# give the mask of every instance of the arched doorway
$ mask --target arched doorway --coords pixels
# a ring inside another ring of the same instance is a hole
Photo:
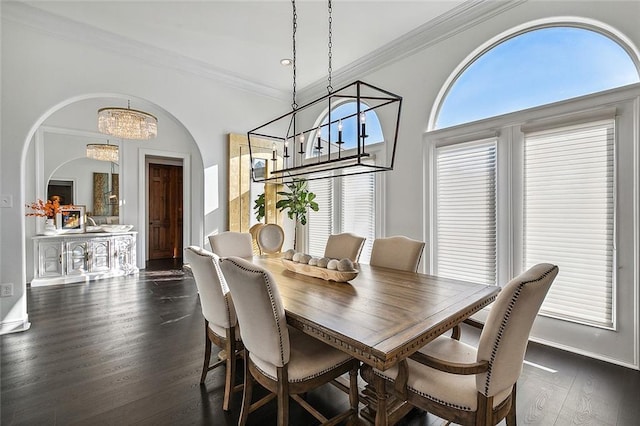
[[[50,160],[63,162],[75,157],[80,158],[85,157],[85,144],[100,141],[106,137],[96,131],[96,110],[104,106],[125,105],[129,99],[139,108],[149,111],[159,118],[158,138],[150,141],[135,141],[131,140],[111,141],[120,145],[120,157],[117,169],[120,180],[119,207],[117,214],[112,220],[135,226],[134,230],[138,232],[137,261],[139,267],[144,268],[148,256],[147,246],[148,234],[146,217],[141,217],[141,212],[146,213],[147,209],[145,197],[147,178],[144,173],[144,159],[146,154],[183,158],[200,157],[199,149],[187,129],[166,110],[147,101],[128,96],[121,95],[92,94],[74,98],[58,105],[50,110],[35,129],[27,150],[24,168],[27,184],[23,192],[25,200],[45,199],[47,183],[53,174],[44,171],[57,169],[56,165],[46,165]],[[183,204],[180,234],[182,247],[190,239],[194,213],[191,206],[191,199],[188,194]],[[33,248],[30,237],[37,232],[33,223],[27,220],[25,224],[26,243],[25,247],[26,271],[26,281],[29,282],[33,274]],[[54,156],[45,151],[45,146],[54,136],[60,140]],[[190,186],[192,169],[190,161],[183,171],[189,174],[188,178],[181,180]],[[76,199],[73,203],[91,206],[93,202],[86,195],[84,199]],[[142,163],[143,174],[138,173]]]

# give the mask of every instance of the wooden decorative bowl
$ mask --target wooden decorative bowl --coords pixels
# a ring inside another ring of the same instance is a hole
[[[342,282],[346,282],[355,278],[359,272],[358,270],[350,271],[341,271],[318,267],[291,261],[292,260],[281,259],[284,266],[290,271],[305,275],[323,279],[329,281]]]

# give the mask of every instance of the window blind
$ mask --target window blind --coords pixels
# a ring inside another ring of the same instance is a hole
[[[553,284],[541,309],[541,313],[579,322],[608,327],[613,326],[612,302],[614,251],[614,120],[610,119],[525,134],[524,165],[524,235],[523,258],[526,269],[539,262],[547,262],[559,265],[560,272]]]
[[[435,266],[437,275],[492,285],[496,284],[496,150],[496,141],[492,139],[440,147],[436,148],[436,202],[435,206],[436,228]]]
[[[351,232],[362,237],[366,238],[359,260],[360,262],[369,263],[372,246],[375,236],[375,174],[371,173],[364,174],[347,176],[341,178],[341,232]]]
[[[333,183],[334,179],[328,177],[327,179],[313,180],[308,182],[308,187],[311,192],[315,193],[316,197],[315,200],[319,206],[319,211],[317,212],[310,210],[308,215],[307,230],[307,253],[316,257],[323,257],[328,237],[334,232],[333,221]]]
[[[359,261],[366,263],[369,261],[371,249],[375,235],[375,173],[364,174],[309,181],[309,189],[316,194],[316,200],[320,207],[318,212],[310,211],[308,224],[307,251],[311,256],[323,256],[329,235],[338,233],[351,232],[366,238]]]

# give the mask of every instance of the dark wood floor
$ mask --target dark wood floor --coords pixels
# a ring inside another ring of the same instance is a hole
[[[210,372],[205,385],[198,385],[203,353],[203,323],[194,282],[179,266],[161,262],[147,268],[137,276],[70,285],[28,289],[28,311],[32,325],[29,331],[1,336],[1,425],[184,425],[189,424],[236,425],[241,395],[236,393],[232,412],[228,414],[222,412],[223,369]],[[640,425],[640,372],[530,343],[526,366],[518,387],[518,424],[523,425]],[[311,403],[320,404],[327,413],[347,407],[346,396],[330,385],[309,395]],[[250,417],[250,425],[275,425],[275,408],[273,402]],[[440,419],[415,411],[402,424],[407,426],[443,424]],[[292,402],[292,425],[317,424]],[[465,328],[464,333],[471,342],[478,337],[473,329]]]

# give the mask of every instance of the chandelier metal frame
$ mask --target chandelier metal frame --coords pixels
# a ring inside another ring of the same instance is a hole
[[[297,74],[296,57],[297,7],[292,0],[293,16],[292,38],[293,52],[293,95],[291,111],[253,129],[247,133],[252,176],[253,182],[286,183],[301,179],[312,180],[341,176],[393,170],[395,158],[402,103],[402,97],[388,91],[359,80],[334,90],[332,84],[332,1],[328,0],[328,63],[327,94],[299,107],[296,98],[296,78]],[[385,154],[375,159],[371,156],[365,119],[370,110],[383,118],[386,124],[382,141],[372,141],[384,143]],[[355,110],[338,116],[335,107],[348,102],[355,102]],[[344,135],[349,140],[343,139],[343,122],[351,122],[352,133]],[[263,147],[272,144],[270,161],[264,161]],[[317,123],[322,116],[326,116],[326,122]],[[340,169],[341,174],[332,172]]]

